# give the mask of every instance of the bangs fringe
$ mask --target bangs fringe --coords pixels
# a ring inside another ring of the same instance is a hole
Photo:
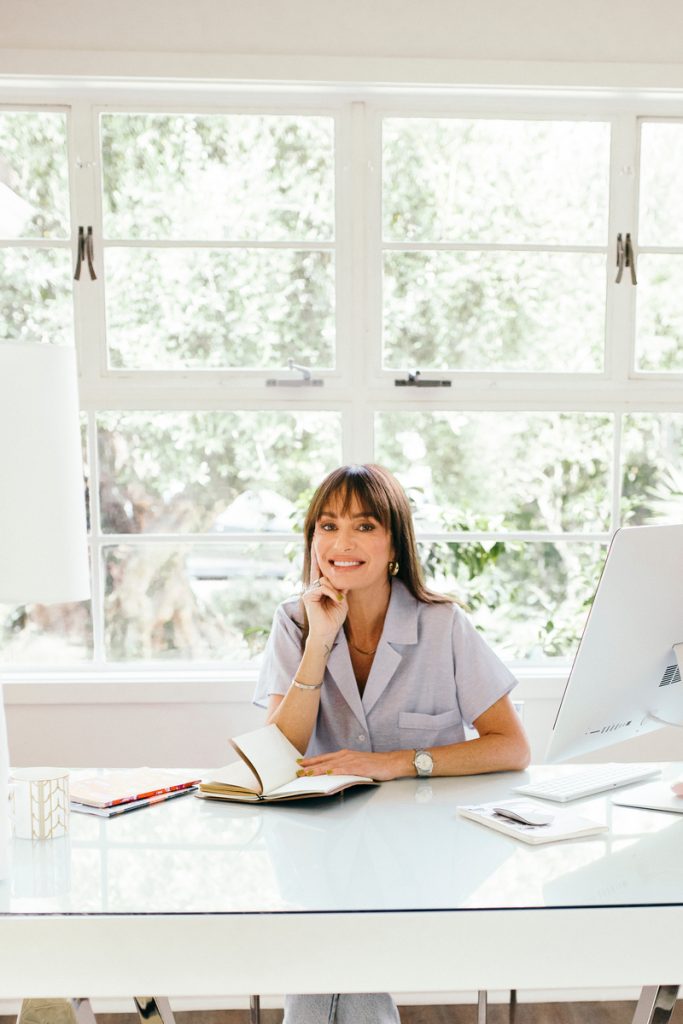
[[[378,521],[387,530],[391,529],[392,519],[391,509],[386,492],[364,466],[344,466],[331,474],[316,501],[316,508],[311,510],[316,521],[333,500],[339,499],[341,503],[340,511],[343,516],[348,515],[355,500],[361,511],[366,512]]]

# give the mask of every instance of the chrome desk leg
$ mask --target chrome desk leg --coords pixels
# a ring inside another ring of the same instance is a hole
[[[517,990],[513,989],[510,990],[509,1005],[509,1024],[515,1024],[516,1019],[517,1005]]]
[[[141,1022],[150,1022],[150,1024],[175,1024],[175,1023],[169,1000],[164,997],[156,997],[148,996],[146,997],[134,997],[136,1008]]]
[[[260,995],[250,995],[250,1024],[260,1024]]]
[[[632,1024],[668,1024],[676,1002],[679,986],[645,986],[642,990],[634,1015]]]
[[[477,1018],[477,1024],[487,1024],[487,990],[479,990],[478,993]]]
[[[80,998],[71,999],[24,999],[18,1017],[17,1024],[96,1024],[96,1019],[88,999]]]

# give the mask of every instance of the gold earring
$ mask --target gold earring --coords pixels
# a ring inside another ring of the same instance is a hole
[[[397,576],[399,569],[399,565],[398,561],[393,561],[393,560],[388,563],[388,568],[389,574],[393,577]]]

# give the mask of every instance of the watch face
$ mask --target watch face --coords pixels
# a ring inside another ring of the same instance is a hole
[[[418,772],[422,772],[429,773],[433,766],[433,760],[430,754],[426,752],[421,752],[416,755],[414,762]]]

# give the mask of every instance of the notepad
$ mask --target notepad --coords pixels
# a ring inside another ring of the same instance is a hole
[[[458,815],[529,844],[536,845],[578,838],[608,832],[607,826],[569,811],[556,811],[551,823],[544,825],[531,825],[514,821],[495,812],[495,808],[503,805],[500,800],[492,803],[458,806]],[[536,804],[539,810],[547,810],[547,805]],[[510,802],[517,804],[518,800]]]

